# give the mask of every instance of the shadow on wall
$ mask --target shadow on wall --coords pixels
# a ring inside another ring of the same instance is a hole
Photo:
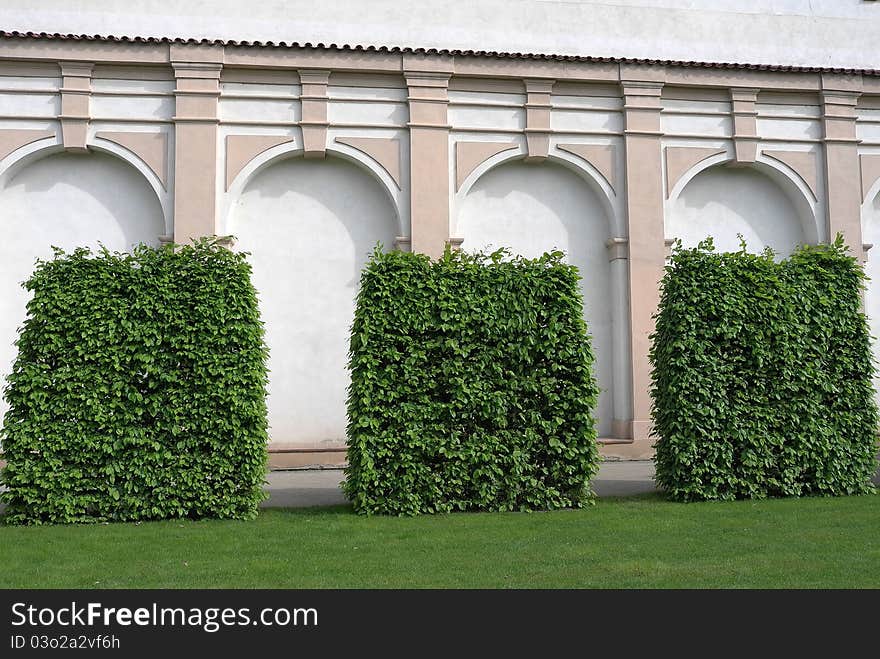
[[[25,318],[28,293],[19,285],[30,276],[37,258],[51,258],[53,245],[69,250],[81,246],[97,248],[100,242],[112,251],[124,251],[141,242],[157,246],[159,236],[165,233],[165,223],[160,203],[150,185],[134,167],[116,157],[99,153],[81,154],[58,153],[26,165],[0,192],[4,241],[0,249],[0,375],[5,378],[17,353],[13,344],[19,327]],[[0,414],[6,411],[5,403],[0,402]]]
[[[716,166],[708,169],[694,177],[685,187],[671,209],[667,221],[667,236],[681,239],[685,247],[691,247],[711,235],[718,251],[738,251],[740,247],[739,233],[745,240],[749,251],[757,252],[768,246],[782,256],[790,254],[796,246],[808,241],[804,228],[804,221],[786,193],[773,180],[753,169]]]
[[[58,153],[36,161],[17,174],[7,185],[3,193],[5,222],[20,226],[21,220],[28,224],[42,223],[47,232],[43,237],[49,240],[68,240],[70,248],[77,246],[98,247],[99,242],[114,250],[127,250],[139,242],[158,245],[158,237],[166,232],[160,203],[150,185],[136,169],[117,157],[100,153],[77,154]]]
[[[469,251],[490,251],[502,246],[530,259],[555,248],[566,252],[566,260],[579,268],[582,277],[581,286],[584,297],[584,316],[593,339],[596,375],[601,389],[597,412],[600,436],[611,436],[613,415],[612,300],[610,266],[605,242],[609,239],[609,221],[599,199],[583,180],[564,166],[547,162],[536,164],[514,161],[490,170],[475,182],[462,203],[457,218],[456,235],[463,237],[462,249]]]
[[[364,246],[354,262],[349,285],[357,287],[361,271],[378,241],[387,249],[392,249],[397,232],[397,213],[377,182],[363,169],[347,160],[329,156],[321,160],[306,160],[301,157],[286,158],[263,167],[248,183],[232,210],[229,225],[230,229],[253,221],[253,213],[248,206],[265,209],[276,214],[272,217],[283,224],[270,227],[265,220],[261,229],[265,232],[281,234],[312,229],[332,230],[327,226],[328,220],[334,231],[342,231],[353,246]],[[379,211],[383,213],[381,231],[370,223]],[[299,237],[318,245],[323,242],[320,236],[312,234]],[[311,211],[317,220],[306,217],[305,209]],[[366,214],[363,221],[354,219],[361,213]],[[232,232],[240,243],[241,237]]]
[[[364,170],[348,161],[330,157],[323,160],[283,159],[257,172],[231,210],[226,232],[237,236],[236,249],[252,253],[253,281],[258,291],[270,352],[269,415],[271,440],[275,444],[295,444],[305,447],[343,447],[346,433],[347,362],[349,335],[360,274],[378,240],[390,250],[397,232],[397,214],[380,183]]]
[[[879,368],[880,366],[880,192],[867,207],[863,215],[862,235],[863,243],[871,244],[872,248],[866,253],[865,272],[869,279],[866,283],[865,300],[865,309],[869,319],[869,324],[872,337],[873,354]],[[880,372],[876,372],[874,378],[875,398],[880,404]]]

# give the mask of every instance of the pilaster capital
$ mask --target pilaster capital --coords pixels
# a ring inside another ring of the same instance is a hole
[[[863,90],[863,80],[860,74],[821,73],[821,90],[824,92],[836,92],[860,95]]]
[[[172,43],[169,48],[169,58],[173,66],[178,63],[193,63],[216,64],[223,65],[225,56],[225,49],[223,45],[205,44],[186,44]]]
[[[620,63],[619,68],[619,78],[622,86],[646,84],[658,84],[662,87],[666,80],[666,67],[661,65],[625,63]]]
[[[435,73],[446,74],[447,78],[452,75],[454,68],[454,60],[453,56],[447,55],[416,53],[405,53],[402,58],[402,66],[405,77],[409,72],[418,73]]]
[[[199,62],[183,61],[172,61],[171,64],[176,79],[186,78],[205,79],[219,80],[221,72],[223,67],[222,63]]]
[[[451,77],[451,73],[427,71],[418,71],[404,70],[404,77],[409,88],[428,88],[447,89]]]
[[[95,64],[91,62],[69,61],[63,61],[59,63],[62,76],[66,78],[70,77],[91,78],[92,72]]]
[[[622,237],[613,237],[606,241],[605,245],[608,252],[608,257],[609,261],[619,260],[628,258],[628,238]]]

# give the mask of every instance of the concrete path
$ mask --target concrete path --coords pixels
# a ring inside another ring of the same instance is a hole
[[[261,507],[287,507],[292,508],[343,505],[348,503],[339,486],[345,475],[341,469],[300,469],[268,472],[266,490],[270,497],[262,503]],[[592,482],[593,488],[599,497],[629,496],[656,491],[653,463],[649,460],[635,461],[602,461],[599,472]],[[880,487],[880,468],[873,481]],[[5,506],[0,503],[0,514]]]
[[[270,497],[262,503],[262,507],[301,507],[342,505],[348,503],[339,486],[345,476],[341,469],[312,469],[300,470],[273,471],[268,473],[266,489]],[[651,460],[622,461],[605,461],[601,463],[599,472],[592,482],[594,490],[599,497],[627,496],[653,492],[657,490],[654,480],[654,466]],[[880,487],[880,468],[874,477],[874,483]]]
[[[261,503],[261,507],[276,507],[294,508],[343,505],[348,503],[339,486],[344,478],[344,472],[340,469],[305,469],[272,471],[268,472],[266,489],[270,497]],[[599,496],[623,496],[655,491],[652,461],[608,461],[601,464],[599,473],[593,480],[593,488]],[[0,515],[4,510],[6,505],[0,503]]]
[[[339,486],[345,476],[341,469],[321,469],[319,470],[299,470],[271,471],[267,476],[269,498],[262,503],[262,507],[299,507],[339,505],[348,503]],[[592,480],[593,487],[598,496],[602,497],[631,495],[655,491],[653,463],[649,461],[608,461],[601,464],[599,474]]]

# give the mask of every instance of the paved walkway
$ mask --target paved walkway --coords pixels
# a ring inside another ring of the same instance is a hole
[[[299,507],[336,505],[348,503],[339,486],[345,475],[341,469],[319,469],[317,470],[290,470],[269,472],[267,490],[270,497],[262,503],[262,507]],[[649,461],[609,461],[601,463],[599,474],[591,482],[598,496],[625,496],[655,491],[653,463]]]
[[[345,475],[341,469],[301,469],[297,470],[273,471],[268,473],[266,489],[270,497],[262,503],[261,507],[307,507],[341,505],[348,503],[339,487]],[[599,497],[626,496],[652,492],[657,489],[653,479],[654,475],[653,463],[647,460],[633,461],[606,461],[601,463],[599,472],[592,482],[593,488]],[[880,487],[880,468],[873,481]],[[6,507],[0,503],[0,514]]]
[[[266,489],[270,497],[262,503],[261,507],[306,507],[343,505],[348,503],[339,486],[345,477],[342,469],[306,469],[270,471],[267,475]],[[601,464],[599,473],[592,481],[594,489],[599,496],[622,496],[654,491],[653,466],[652,461],[608,461]],[[0,514],[5,509],[5,505],[0,504]]]
[[[267,477],[269,498],[262,503],[262,507],[302,507],[338,505],[348,503],[339,486],[345,476],[341,469],[310,469],[302,470],[271,471]],[[654,480],[654,469],[653,462],[649,460],[622,461],[605,461],[601,463],[599,472],[592,482],[594,490],[599,497],[626,496],[652,492],[657,490]],[[874,483],[880,486],[880,468],[874,478]]]

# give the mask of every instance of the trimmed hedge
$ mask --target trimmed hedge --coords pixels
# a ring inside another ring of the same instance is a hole
[[[350,346],[351,382],[348,401],[348,465],[343,489],[359,513],[411,514],[471,510],[499,511],[545,509],[580,506],[592,500],[590,480],[599,467],[593,411],[599,393],[592,374],[593,354],[582,311],[577,268],[563,263],[560,251],[532,260],[507,257],[503,249],[488,256],[449,251],[436,262],[424,255],[376,250],[362,274]]]
[[[683,501],[813,495],[861,494],[873,491],[871,480],[876,470],[876,435],[878,419],[871,382],[873,371],[868,324],[859,302],[865,274],[840,237],[831,245],[804,246],[779,263],[769,249],[758,255],[745,252],[715,253],[711,238],[694,249],[676,248],[666,269],[650,354],[653,370],[653,418],[656,436],[656,480],[672,498]]]
[[[266,459],[267,427],[265,399],[267,350],[246,256],[221,247],[218,240],[204,239],[191,245],[154,249],[141,245],[130,254],[78,249],[68,254],[57,249],[54,260],[40,262],[25,286],[33,294],[18,342],[19,353],[4,393],[10,407],[5,416],[2,440],[6,465],[0,477],[5,487],[6,521],[16,523],[121,521],[184,517],[253,518],[262,499]]]

